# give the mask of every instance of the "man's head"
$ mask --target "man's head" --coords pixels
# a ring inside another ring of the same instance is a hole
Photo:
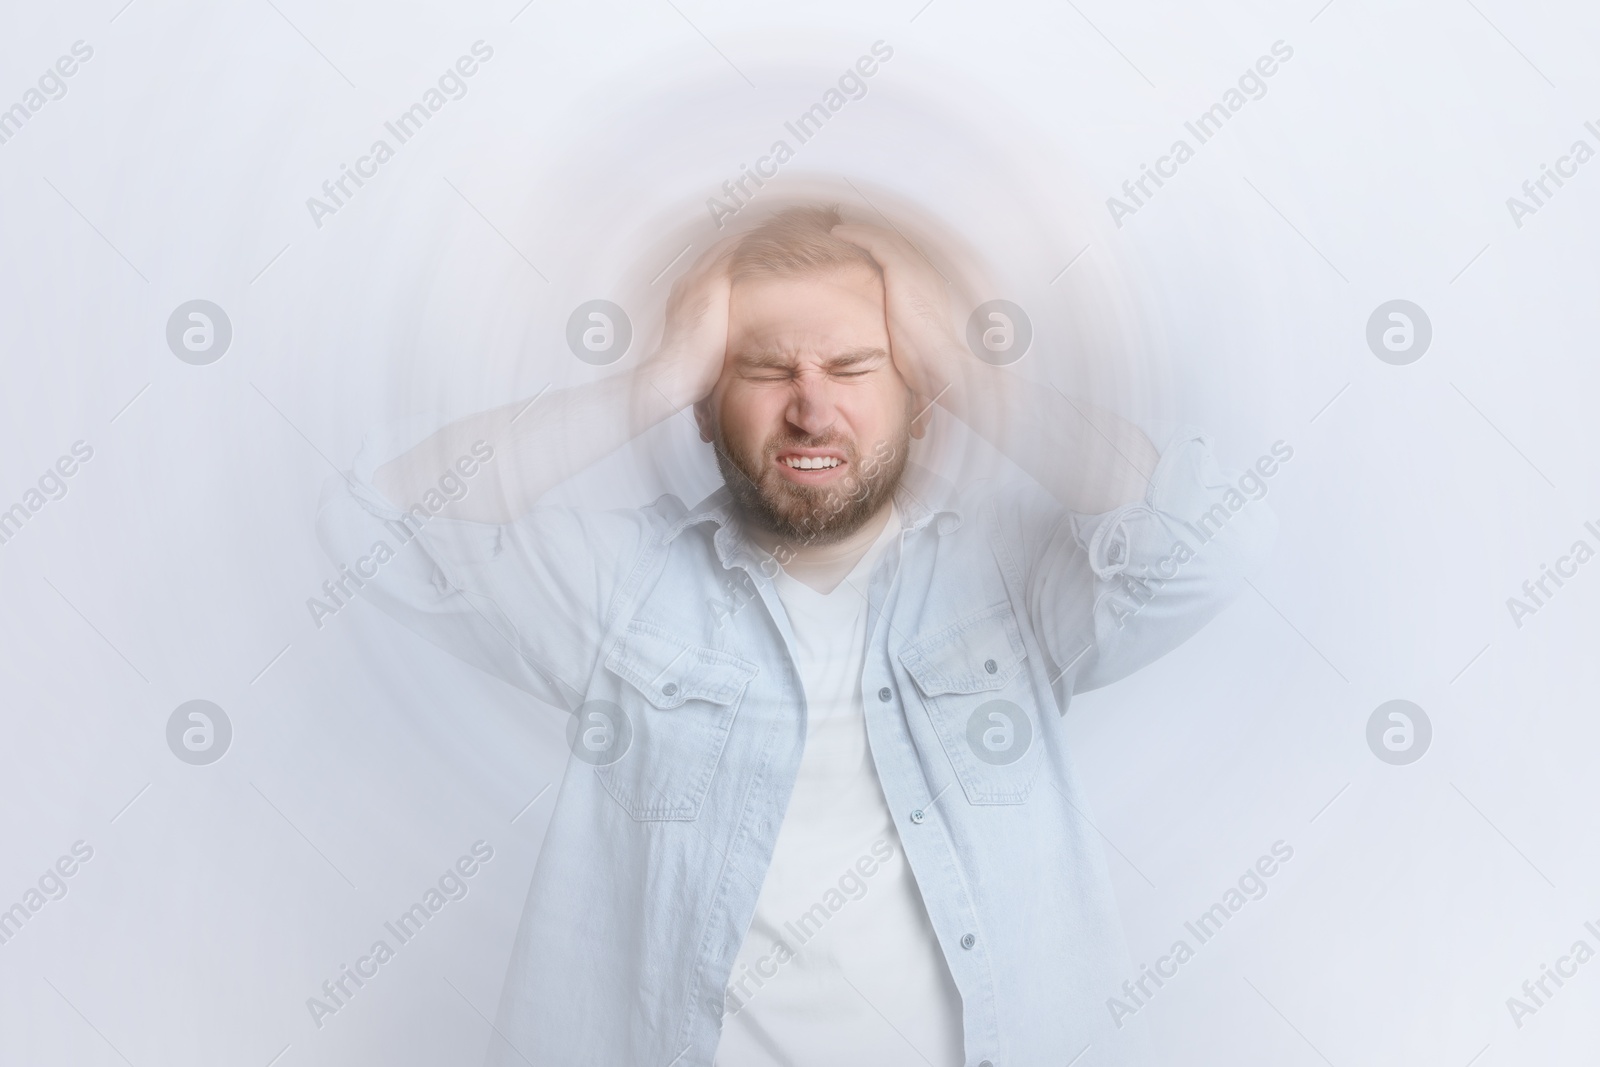
[[[744,237],[729,257],[731,288],[726,359],[713,393],[694,407],[703,438],[715,444],[718,465],[745,520],[797,546],[833,543],[846,537],[885,507],[902,475],[908,452],[914,397],[891,358],[881,268],[863,249],[830,233],[841,220],[835,208],[797,208],[780,213]]]

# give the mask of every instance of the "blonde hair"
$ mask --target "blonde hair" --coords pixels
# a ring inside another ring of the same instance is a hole
[[[832,229],[843,221],[836,205],[807,205],[785,209],[776,213],[747,233],[736,246],[730,264],[732,280],[761,276],[794,276],[852,267],[867,269],[881,276],[881,267],[864,249],[832,234]]]

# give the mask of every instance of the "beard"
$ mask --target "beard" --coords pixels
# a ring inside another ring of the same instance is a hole
[[[816,436],[785,434],[765,442],[758,455],[742,455],[733,448],[718,425],[714,441],[717,464],[741,519],[793,547],[832,545],[855,533],[891,499],[903,475],[909,452],[909,426],[902,426],[896,440],[880,440],[863,460],[854,441],[833,433]],[[835,448],[846,454],[846,474],[830,486],[800,486],[784,478],[774,462],[776,454],[788,448]]]

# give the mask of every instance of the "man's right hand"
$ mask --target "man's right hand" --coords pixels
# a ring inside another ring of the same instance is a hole
[[[661,344],[632,373],[620,374],[523,399],[452,422],[415,447],[376,469],[373,484],[391,503],[404,510],[433,488],[441,474],[481,439],[497,450],[490,477],[478,482],[472,493],[447,505],[451,518],[490,523],[508,522],[527,512],[545,492],[615,451],[628,440],[708,395],[721,375],[726,350],[731,282],[727,266],[736,238],[728,238],[713,244],[671,288]]]
[[[738,238],[730,236],[710,246],[673,285],[665,310],[665,324],[661,344],[641,368],[674,407],[684,407],[708,396],[721,374],[726,350],[731,282],[728,263]]]

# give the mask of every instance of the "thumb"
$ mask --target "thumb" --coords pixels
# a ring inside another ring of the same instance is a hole
[[[908,244],[898,236],[880,228],[868,225],[844,223],[831,228],[831,234],[863,249],[886,269],[907,259],[912,250]]]

